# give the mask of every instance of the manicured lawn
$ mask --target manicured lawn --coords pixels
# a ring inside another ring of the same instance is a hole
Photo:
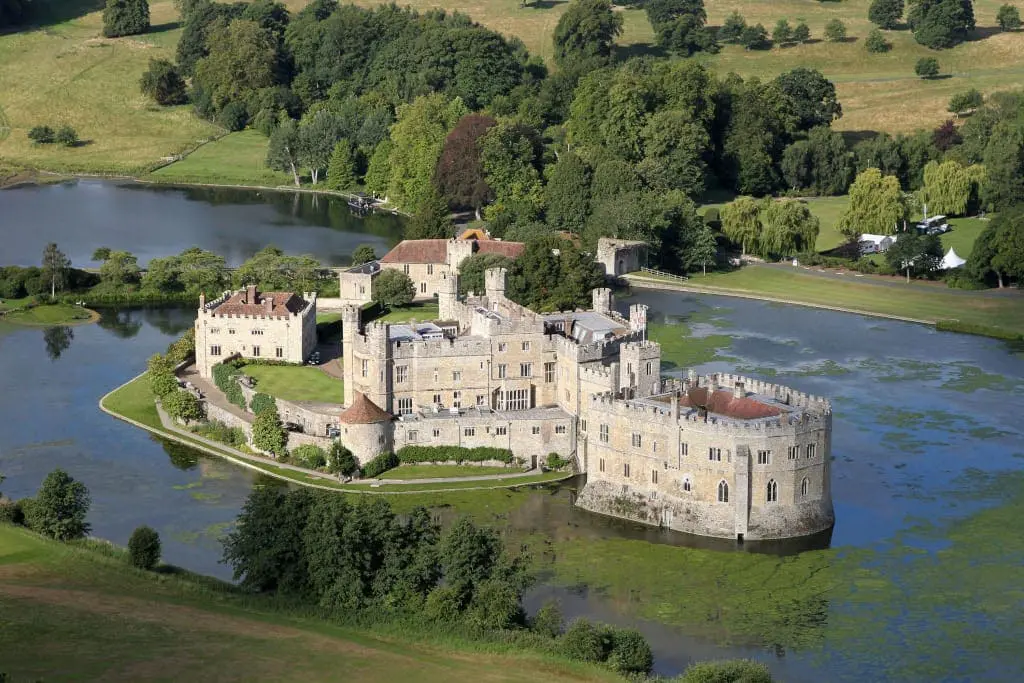
[[[271,366],[249,365],[243,368],[244,373],[257,379],[256,390],[289,401],[312,401],[341,404],[344,399],[344,384],[342,380],[332,377],[317,367],[305,366]]]
[[[791,301],[832,306],[933,321],[955,318],[963,322],[992,326],[1024,334],[1024,297],[996,297],[961,291],[954,292],[941,287],[918,284],[895,286],[882,286],[850,276],[848,281],[810,275],[796,270],[751,266],[729,273],[717,273],[690,278],[691,285],[715,289],[762,295]]]
[[[269,186],[294,185],[291,176],[268,168],[265,161],[269,139],[257,131],[246,130],[229,134],[215,141],[203,145],[183,159],[160,169],[151,174],[151,178],[163,182],[264,185]]]
[[[479,466],[465,465],[401,465],[400,467],[390,470],[381,475],[381,479],[394,479],[398,480],[471,476],[479,476],[499,474],[519,474],[522,470],[510,467]]]
[[[91,319],[92,315],[88,309],[68,304],[59,303],[53,304],[36,306],[27,310],[9,313],[4,319],[8,322],[19,324],[44,326],[73,324],[85,322]],[[16,305],[8,305],[8,303],[0,304],[0,310],[5,310],[16,307]]]
[[[318,313],[316,317],[316,322],[319,324],[335,322],[341,319],[341,313]]]
[[[439,307],[437,303],[433,302],[415,303],[403,308],[395,308],[375,320],[392,323],[405,322],[412,320],[423,321],[429,321],[436,320],[439,315]]]
[[[121,550],[94,550],[95,546],[65,545],[37,537],[22,529],[0,524],[0,564],[6,572],[0,587],[0,607],[6,627],[0,630],[1,667],[14,681],[104,680],[112,683],[144,681],[345,681],[370,683],[411,680],[429,683],[457,680],[520,683],[539,681],[610,681],[619,679],[607,671],[536,654],[520,654],[499,646],[489,648],[451,638],[443,643],[432,634],[411,627],[386,635],[336,626],[317,619],[295,616],[267,600],[242,594],[226,583],[188,573],[146,573],[129,568]]]
[[[961,258],[968,259],[973,249],[974,243],[990,221],[973,218],[956,218],[948,220],[952,230],[940,236],[943,246],[947,251],[951,246]]]
[[[107,409],[153,428],[162,428],[157,412],[147,376],[142,375],[113,392],[103,400],[103,404]]]
[[[820,230],[815,247],[818,252],[827,251],[836,247],[843,243],[844,239],[835,226],[849,202],[848,196],[835,197],[811,197],[804,199],[812,213],[820,220]],[[702,216],[707,209],[714,208],[720,210],[728,202],[719,202],[702,205],[699,210]]]

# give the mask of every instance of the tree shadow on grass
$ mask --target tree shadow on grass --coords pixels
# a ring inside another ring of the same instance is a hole
[[[103,9],[105,5],[105,0],[54,0],[50,2],[35,2],[30,5],[29,13],[24,22],[6,29],[0,29],[0,35],[28,31],[51,25],[65,22]]]
[[[624,46],[616,46],[615,53],[617,61],[623,62],[635,57],[648,56],[659,58],[663,58],[667,56],[667,52],[663,47],[649,43],[635,43]]]
[[[147,34],[153,34],[176,30],[181,27],[181,22],[177,21],[172,21],[161,24],[153,25],[150,28],[147,32]]]
[[[879,133],[879,131],[871,130],[849,130],[840,132],[847,146],[850,147],[862,141],[875,138]]]
[[[967,42],[973,42],[983,40],[1002,33],[1009,33],[1013,31],[1004,31],[997,26],[980,27],[980,26],[968,32],[967,38]]]
[[[938,81],[945,80],[953,78],[953,74],[938,74],[938,75],[922,78],[920,80],[931,81]]]

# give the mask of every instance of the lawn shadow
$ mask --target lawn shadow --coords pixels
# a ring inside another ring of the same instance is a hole
[[[181,27],[181,21],[172,21],[161,24],[152,25],[146,33],[151,34],[159,33],[176,30]]]
[[[856,144],[856,143],[875,138],[879,133],[879,131],[871,130],[849,130],[845,131],[841,131],[844,141],[849,148]]]
[[[997,26],[990,26],[986,27],[977,27],[969,32],[968,33],[967,42],[973,42],[986,39],[998,34],[1006,32]]]
[[[93,144],[93,140],[89,139],[84,140],[78,140],[73,144],[68,146],[73,148],[77,148],[89,146],[89,145]]]
[[[0,35],[36,29],[50,25],[62,23],[103,9],[105,5],[105,0],[55,0],[51,2],[38,2],[29,4],[29,14],[24,23],[0,30]]]
[[[856,43],[859,39],[856,37],[848,36],[833,42],[848,44]]]
[[[934,76],[923,78],[921,80],[932,81],[938,81],[945,80],[953,78],[953,74],[939,74]]]
[[[649,43],[636,43],[625,46],[617,46],[615,51],[617,61],[627,61],[633,57],[649,56],[659,58],[667,57],[667,52],[663,47]]]

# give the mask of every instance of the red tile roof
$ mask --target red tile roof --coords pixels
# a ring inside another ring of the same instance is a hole
[[[441,239],[423,239],[421,240],[403,240],[385,255],[379,262],[384,263],[419,263],[442,264],[447,262],[447,240]],[[493,240],[474,241],[474,253],[495,253],[515,259],[520,255],[525,247],[524,243]]]
[[[705,387],[692,389],[680,399],[680,405],[690,407],[705,406],[710,412],[738,419],[755,419],[779,416],[782,411],[778,408],[749,397],[735,398],[732,391],[722,390],[711,392]]]
[[[283,292],[257,292],[252,286],[248,288],[232,293],[226,301],[211,310],[215,315],[239,315],[277,317],[288,317],[293,313],[299,313],[306,307],[307,301],[293,293]]]
[[[339,421],[349,424],[370,424],[388,421],[392,420],[392,416],[374,403],[363,394],[359,392],[354,392],[354,399],[352,405],[342,412],[339,417]]]

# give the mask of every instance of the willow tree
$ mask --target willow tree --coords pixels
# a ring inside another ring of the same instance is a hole
[[[813,250],[820,228],[820,220],[811,213],[806,203],[793,199],[782,199],[777,201],[769,200],[763,213],[764,229],[759,245],[759,250],[762,256],[775,255],[785,256]]]
[[[888,235],[896,232],[899,224],[907,218],[910,210],[911,203],[908,197],[904,195],[898,179],[894,176],[883,176],[878,168],[868,168],[859,174],[849,189],[849,204],[837,223],[839,231],[852,241],[857,239],[863,233]]]
[[[744,256],[750,250],[757,250],[763,231],[760,214],[762,203],[753,197],[741,196],[723,207],[721,213],[722,232],[734,243],[741,245],[741,252]]]
[[[951,160],[940,163],[931,160],[924,168],[924,185],[921,192],[921,196],[930,213],[957,216],[966,215],[973,200],[977,199],[980,187],[985,178],[984,166],[974,165],[965,168],[958,162]]]

